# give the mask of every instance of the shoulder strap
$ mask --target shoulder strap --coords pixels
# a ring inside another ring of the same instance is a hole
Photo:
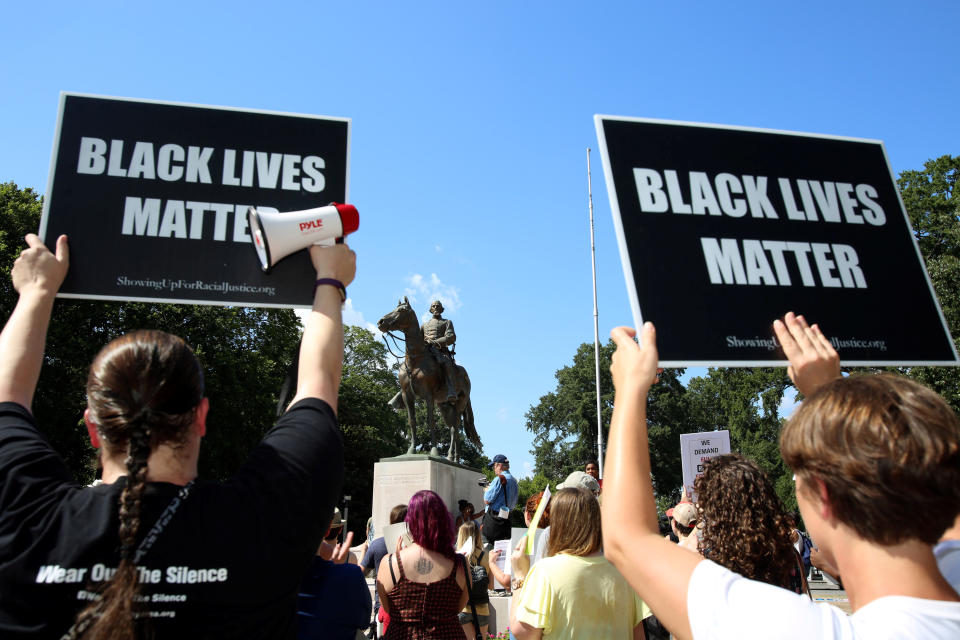
[[[471,598],[469,606],[471,610],[475,634],[475,640],[483,640],[481,635],[480,628],[477,611],[474,603],[473,603]]]
[[[495,501],[501,490],[505,491],[505,487],[499,480],[500,476],[498,475],[490,482],[494,485],[495,489],[490,501],[491,504],[486,507],[488,511],[491,507],[492,503]],[[506,496],[506,493],[503,494]]]
[[[394,572],[392,560],[394,554],[389,554],[388,559],[387,557],[388,562],[388,566],[390,571],[391,578],[395,587],[397,584],[397,580]],[[399,556],[398,558],[398,565],[399,563]],[[401,575],[402,573],[402,567],[401,569]]]

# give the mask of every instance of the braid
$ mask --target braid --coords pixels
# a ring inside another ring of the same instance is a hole
[[[116,572],[99,599],[80,614],[70,633],[69,638],[88,638],[98,640],[128,640],[136,637],[135,619],[137,611],[136,596],[140,587],[134,559],[136,537],[140,524],[141,501],[146,488],[147,463],[151,450],[151,428],[144,424],[149,417],[149,409],[143,408],[133,419],[131,423],[127,457],[125,461],[128,473],[128,481],[120,497],[119,518],[120,561]]]
[[[124,461],[127,467],[129,480],[120,497],[120,526],[119,530],[121,562],[133,560],[135,540],[140,523],[141,499],[146,486],[147,461],[151,450],[151,429],[142,425],[143,418],[139,416],[131,427],[128,456]],[[141,410],[140,415],[147,413]]]

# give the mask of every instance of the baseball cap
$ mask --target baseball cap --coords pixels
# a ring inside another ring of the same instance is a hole
[[[674,520],[679,524],[686,527],[693,526],[699,518],[699,515],[695,506],[689,502],[680,502],[672,509]]]
[[[491,469],[495,463],[505,463],[510,464],[506,456],[502,454],[496,454],[493,458],[491,462],[487,466]]]
[[[346,523],[346,521],[342,519],[342,515],[339,508],[335,507],[329,529],[333,529],[344,526]]]
[[[566,488],[585,488],[595,495],[600,494],[600,486],[597,480],[592,476],[582,471],[574,471],[561,483],[557,485],[558,490]]]

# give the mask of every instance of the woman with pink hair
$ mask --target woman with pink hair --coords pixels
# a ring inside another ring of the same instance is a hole
[[[455,553],[453,519],[442,499],[434,492],[425,490],[415,493],[409,503],[406,521],[413,542],[401,549],[401,540],[397,541],[397,552],[388,556],[385,562],[381,562],[377,577],[377,586],[382,606],[391,617],[385,638],[389,640],[449,639],[462,640],[465,634],[458,620],[458,614],[467,603],[469,594],[466,566],[463,557]]]

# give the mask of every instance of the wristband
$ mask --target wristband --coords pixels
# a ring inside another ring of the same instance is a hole
[[[327,285],[332,286],[338,289],[341,297],[341,302],[344,303],[346,299],[346,292],[345,287],[341,281],[331,278],[321,278],[316,280],[314,290],[314,295],[318,287],[322,285]]]

